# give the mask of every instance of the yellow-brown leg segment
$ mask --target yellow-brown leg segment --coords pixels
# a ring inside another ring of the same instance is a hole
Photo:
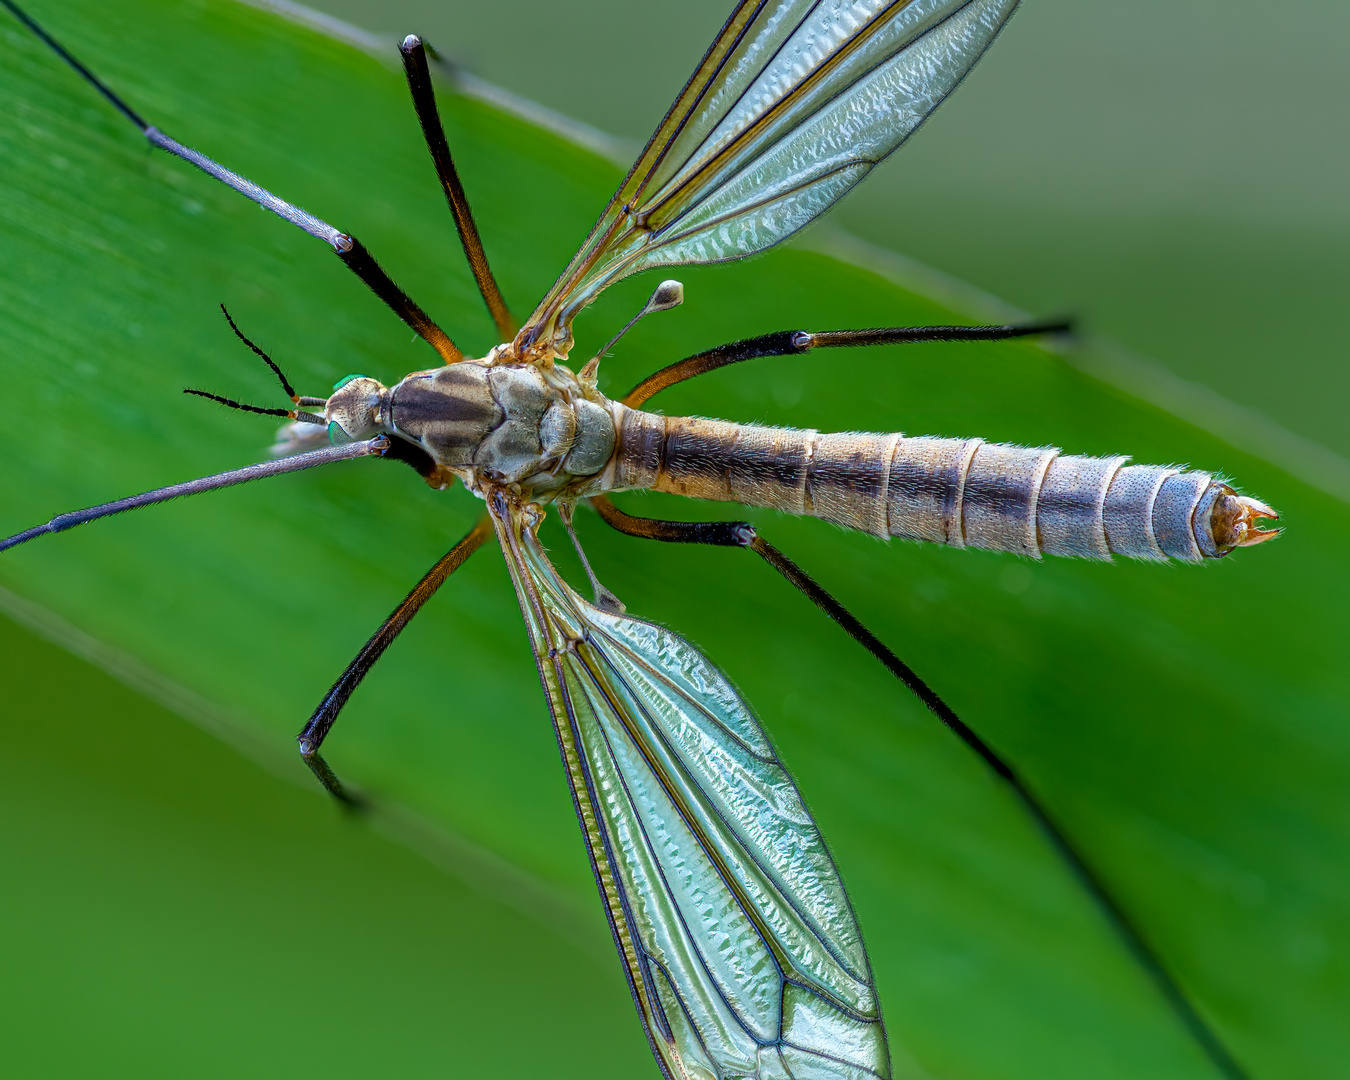
[[[453,161],[440,119],[430,78],[423,41],[410,34],[400,45],[405,74],[421,128],[455,223],[462,246],[479,290],[494,322],[500,342],[510,341],[516,333],[516,326],[492,273],[462,184]]]
[[[387,648],[449,576],[493,533],[487,514],[431,568],[364,645],[330,689],[296,738],[302,757],[328,792],[345,805],[359,806],[359,800],[350,795],[318,752],[320,746],[355,689]]]

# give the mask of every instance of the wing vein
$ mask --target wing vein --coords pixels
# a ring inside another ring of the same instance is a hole
[[[723,857],[696,818],[693,811],[634,725],[628,723],[627,712],[597,678],[596,685],[614,710],[655,779],[694,838],[710,864],[771,954],[784,981],[809,983],[806,972],[786,954],[774,933],[764,924],[762,915],[735,875],[731,874]],[[764,875],[779,902],[794,913],[811,936],[842,970],[855,979],[863,982],[867,976],[854,970],[818,923],[784,887],[777,873],[741,845],[747,857]],[[703,796],[705,811],[725,825],[731,837],[738,838],[738,830],[727,819],[696,776],[684,762],[667,734],[647,715],[649,722],[646,727],[665,749],[670,759],[693,791]],[[817,991],[817,995],[835,1008],[859,1019],[861,1015],[841,1000]],[[606,667],[622,682],[630,686],[605,654],[597,650]],[[800,979],[787,980],[786,971],[793,971]],[[588,674],[595,679],[593,670],[587,665]],[[685,701],[701,710],[699,704]],[[775,757],[773,765],[782,768]]]
[[[886,1039],[857,922],[819,831],[756,719],[725,678],[682,638],[649,623],[596,609],[578,596],[549,563],[536,534],[542,511],[501,489],[489,490],[489,505],[527,625],[590,860],[646,1036],[668,1080],[717,1077],[760,1078],[789,1075],[808,1080],[882,1076],[887,1066]]]
[[[765,765],[780,765],[777,755],[763,753],[752,746],[717,715],[700,703],[689,699],[675,682],[657,669],[644,658],[630,652],[629,656],[648,676],[652,681],[666,688],[672,695],[683,696],[688,703],[746,753]],[[592,635],[607,642],[610,648],[617,650],[623,649],[622,644],[599,628],[593,626],[588,629]],[[606,664],[622,678],[612,662],[606,658]]]
[[[645,175],[629,198],[630,203],[639,197],[655,172],[665,163],[665,159],[671,148],[675,144],[718,76],[757,23],[769,0],[759,0],[753,17],[743,23],[729,46],[725,49],[715,68],[704,81],[693,101],[689,102],[677,125],[667,134],[664,147],[651,163]],[[654,143],[669,119],[670,114],[649,140],[649,147]],[[638,166],[646,155],[645,150],[629,173],[629,181],[636,174]],[[709,51],[709,55],[724,43],[720,34]],[[686,94],[693,84],[694,78],[686,86]],[[626,180],[621,190],[628,186]],[[744,4],[732,18],[744,8]]]
[[[762,75],[782,53],[795,35],[812,15],[818,11],[823,0],[815,0],[804,12],[791,33],[787,34],[777,48],[756,67],[755,77]],[[755,78],[746,78],[746,84],[733,101],[721,112],[724,116],[734,114],[737,108],[745,99],[755,85]],[[691,146],[688,153],[673,172],[676,177],[682,174],[692,160],[702,148],[703,144]],[[742,43],[746,35],[744,32],[733,49],[729,50],[724,64]],[[663,160],[653,164],[652,172],[666,163]],[[911,0],[901,0],[907,4]],[[706,97],[706,89],[702,97]],[[746,34],[749,29],[749,24],[746,29]]]
[[[774,935],[762,925],[753,904],[745,897],[719,855],[715,854],[710,842],[688,807],[667,780],[637,735],[633,727],[621,720],[626,731],[662,791],[669,799],[676,813],[694,838],[705,858],[759,938],[777,968],[780,987],[787,982]],[[741,1009],[726,996],[708,963],[704,950],[697,945],[697,935],[692,933],[684,913],[681,909],[678,918],[713,988],[736,1020],[751,1038],[760,1043],[746,1020],[741,1018]],[[623,769],[619,766],[616,770],[630,805],[634,807],[633,817],[650,850],[656,852],[656,848],[636,806]],[[610,704],[617,716],[621,718],[627,713],[596,676],[588,664],[582,664],[597,690]],[[674,895],[665,870],[657,857],[656,867],[667,895]],[[600,733],[613,759],[613,748],[607,733],[600,727]],[[696,781],[691,781],[697,790],[703,791]],[[710,812],[717,814],[715,808],[709,807]],[[613,669],[606,659],[606,665]]]
[[[643,210],[649,217],[735,154],[785,111],[808,95],[809,91],[837,69],[872,37],[884,29],[893,13],[910,5],[914,0],[895,0],[892,4],[868,21],[836,49],[834,53],[776,101],[759,117],[735,136],[711,157],[686,176],[677,176],[678,183],[668,191],[660,194],[656,201]],[[872,64],[847,86],[831,97],[781,136],[773,145],[780,143],[822,111],[825,105],[852,91],[859,81],[903,51],[918,43],[928,33],[942,25],[969,4],[968,0],[923,34],[904,42],[889,54]],[[779,51],[790,43],[793,38],[789,37],[780,45]],[[802,19],[802,26],[815,8]],[[771,66],[766,62],[761,71]],[[748,93],[753,83],[742,93]]]
[[[866,163],[870,169],[877,161],[865,158],[859,158],[831,170],[815,175],[800,183],[774,192],[772,196],[758,201],[740,204],[719,217],[710,219],[665,240],[663,246],[673,245],[685,239],[714,229],[723,224],[745,216],[749,213],[772,205],[807,190],[837,175],[857,168],[860,163]],[[678,224],[683,218],[684,214],[671,220],[670,226]],[[739,258],[739,255],[729,255],[729,259]]]

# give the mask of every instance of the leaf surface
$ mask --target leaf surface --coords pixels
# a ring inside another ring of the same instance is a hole
[[[815,523],[750,513],[760,531],[833,591],[1024,771],[1255,1077],[1332,1076],[1345,1056],[1350,883],[1344,787],[1350,766],[1344,650],[1350,607],[1343,553],[1350,508],[1238,449],[1093,381],[1031,344],[860,350],[744,365],[677,388],[652,402],[665,410],[819,428],[972,435],[1221,470],[1280,509],[1291,529],[1278,543],[1201,568],[1021,561],[986,553],[881,543]],[[755,708],[830,843],[866,936],[900,1077],[1207,1077],[1209,1068],[1005,791],[851,642],[747,553],[647,545],[615,535],[584,513],[578,521],[592,564],[633,613],[675,629],[713,659]],[[0,104],[0,364],[13,418],[0,484],[3,529],[14,532],[65,510],[261,459],[271,426],[180,395],[188,385],[267,405],[276,387],[219,318],[220,302],[308,394],[355,370],[390,381],[435,359],[317,243],[142,143],[132,129],[16,25],[4,22]],[[0,558],[0,584],[188,691],[276,767],[305,779],[289,739],[366,636],[481,510],[464,492],[432,493],[407,471],[364,462],[146,511],[29,545]],[[217,2],[174,9],[120,0],[33,13],[163,130],[360,237],[396,279],[472,353],[494,345],[392,59],[390,66],[255,10]],[[381,663],[333,734],[331,762],[343,777],[455,839],[457,873],[553,927],[577,910],[580,938],[609,947],[518,611],[501,558],[487,548],[461,570]],[[442,115],[499,281],[518,314],[544,293],[618,183],[619,170],[556,137],[466,98],[442,94]],[[494,932],[525,958],[503,979],[504,956],[491,949],[440,959],[445,981],[496,1007],[471,1011],[449,992],[423,1060],[401,1062],[400,1075],[442,1074],[447,1061],[492,1061],[503,1075],[530,1075],[534,1059],[594,1077],[652,1069],[618,972],[585,982],[585,1022],[614,1033],[579,1052],[550,1036],[548,1002],[577,996],[577,955],[520,945],[513,931],[448,907],[467,939]],[[641,323],[604,364],[601,387],[617,395],[654,368],[717,343],[778,329],[958,322],[962,316],[823,255],[793,249],[684,273],[686,306]],[[261,968],[244,980],[195,975],[187,1011],[139,946],[110,923],[69,970],[88,1016],[127,1015],[97,1059],[134,1065],[171,1022],[209,1045],[246,1041],[225,1005],[284,976]],[[41,860],[22,862],[30,971],[49,976],[67,930],[95,917],[98,893],[44,901],[44,883],[67,880]],[[29,994],[4,1014],[53,1076],[89,1067],[74,1044],[42,1039],[59,1001]],[[653,284],[643,277],[612,287],[576,325],[579,353],[603,343]],[[320,1056],[326,1075],[367,1074],[392,1026],[373,1019],[363,1036],[350,1024]],[[0,662],[15,701],[62,701],[19,647]],[[361,948],[361,917],[321,926],[312,945],[334,964]],[[76,715],[39,707],[15,719],[61,738],[101,712],[98,698]],[[730,508],[629,495],[632,513],[726,519]],[[221,1049],[220,1075],[296,1075],[283,1054],[247,1062]],[[310,827],[304,814],[257,820],[243,794],[236,814],[262,837]],[[151,862],[170,894],[194,879],[178,848]],[[295,929],[296,907],[276,900],[275,921],[231,925],[252,944],[262,925]],[[583,580],[552,521],[542,535],[574,584]],[[352,878],[384,872],[353,853]],[[111,860],[106,882],[140,862]]]

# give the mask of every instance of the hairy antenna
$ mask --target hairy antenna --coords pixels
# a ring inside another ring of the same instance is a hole
[[[184,388],[183,393],[205,398],[239,411],[290,419],[305,423],[322,424],[326,422],[322,416],[296,409],[267,408],[244,403],[210,392],[198,389]],[[240,330],[222,302],[220,309],[235,336],[256,355],[263,360],[277,377],[284,392],[295,405],[321,406],[326,404],[326,398],[302,397],[296,393],[288,378],[270,356]]]
[[[300,400],[289,380],[269,355],[239,330],[224,303],[220,303],[220,309],[235,336],[242,342],[256,355],[264,361],[277,377],[285,393],[293,403],[299,404]]]

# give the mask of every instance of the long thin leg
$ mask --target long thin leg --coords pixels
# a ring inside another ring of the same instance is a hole
[[[400,45],[405,73],[418,119],[455,223],[464,251],[477,285],[496,327],[500,342],[514,338],[516,327],[492,273],[464,190],[452,158],[438,111],[428,68],[423,41],[415,35],[408,35]]]
[[[879,328],[818,332],[801,331],[780,331],[723,345],[671,364],[642,380],[621,402],[628,407],[636,408],[660,391],[681,382],[728,365],[760,357],[802,354],[819,347],[847,347],[939,341],[986,341],[1049,333],[1067,333],[1071,324],[1061,320],[1017,326],[936,326]]]
[[[334,796],[344,802],[351,801],[318,751],[341,710],[369,671],[387,648],[449,576],[493,533],[490,521],[486,513],[468,533],[443,556],[419,582],[364,645],[330,689],[297,737],[300,752],[323,786]]]
[[[447,364],[463,359],[463,353],[450,338],[385,272],[359,241],[200,153],[177,142],[149,124],[122,99],[62,46],[11,0],[0,0],[1,4],[100,93],[154,145],[186,161],[307,233],[330,244],[339,258],[409,326],[438,352]]]
[[[931,712],[1005,781],[1069,868],[1100,907],[1130,953],[1148,974],[1184,1026],[1223,1075],[1233,1080],[1246,1080],[1246,1073],[1213,1030],[1193,1006],[1170,971],[1110,890],[1011,765],[971,728],[915,672],[818,583],[780,551],[761,538],[748,522],[684,523],[636,517],[619,510],[606,496],[595,496],[590,501],[605,522],[626,535],[665,542],[692,543],[745,548],[753,550],[893,673]]]
[[[337,254],[347,267],[414,331],[436,350],[446,364],[456,363],[463,359],[464,353],[446,333],[393,281],[362,244],[352,236],[343,233],[334,245]]]
[[[388,456],[405,461],[405,455],[393,453],[393,443],[398,442],[383,434],[369,440],[307,452],[283,459],[261,463],[165,487],[100,505],[59,515],[48,522],[0,540],[0,552],[44,535],[57,533],[101,518],[178,498],[341,461],[370,456]]]

